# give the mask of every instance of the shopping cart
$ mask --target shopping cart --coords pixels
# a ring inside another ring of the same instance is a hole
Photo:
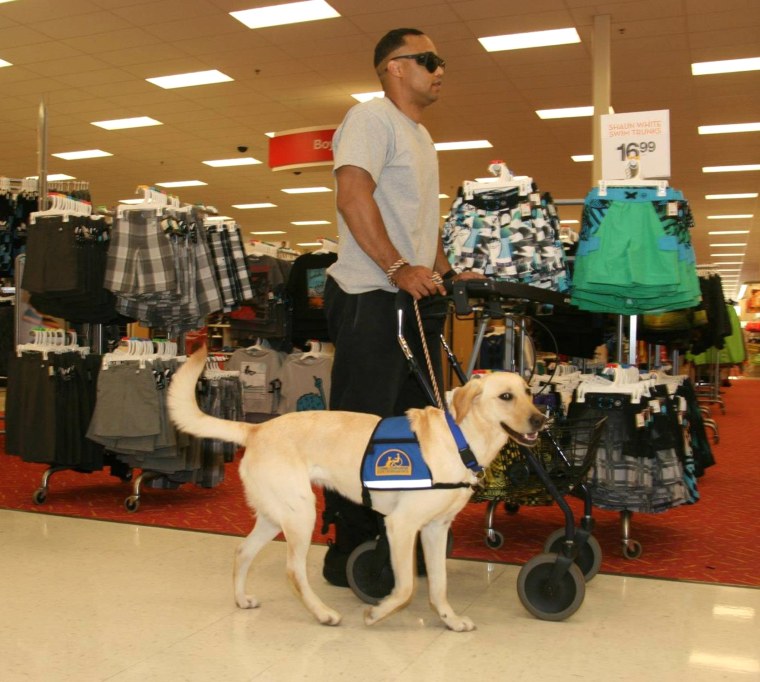
[[[510,471],[501,485],[487,485],[478,495],[490,494],[487,534],[490,546],[501,546],[503,539],[492,527],[493,513],[500,500],[516,506],[537,496],[557,502],[565,515],[565,526],[550,535],[544,544],[544,551],[526,563],[519,572],[517,588],[520,600],[529,612],[541,619],[559,621],[571,616],[581,605],[585,596],[585,583],[597,573],[601,564],[601,549],[592,534],[593,526],[590,497],[586,490],[584,515],[579,528],[575,527],[573,512],[563,497],[576,489],[583,490],[583,480],[593,462],[605,420],[557,420],[542,432],[535,450],[513,444],[506,446],[500,457],[504,471]],[[524,303],[556,304],[560,295],[520,284],[473,281],[454,285],[451,297],[459,315],[471,311],[470,300],[477,297],[489,311],[489,318],[502,314],[502,301],[507,300],[512,306]],[[381,537],[357,547],[348,562],[348,581],[356,595],[369,603],[376,603],[393,588],[393,577],[389,567],[389,553],[386,541]],[[412,371],[432,404],[438,404],[438,398],[404,336],[405,294],[397,298],[398,340]],[[463,384],[469,378],[442,337],[442,345],[454,370]],[[482,326],[477,338],[483,337]]]

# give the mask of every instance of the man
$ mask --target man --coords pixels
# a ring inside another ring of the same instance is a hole
[[[438,383],[441,378],[440,337],[444,314],[430,314],[432,296],[445,293],[442,280],[454,276],[443,250],[439,229],[440,208],[437,155],[431,137],[421,122],[423,111],[439,98],[445,66],[430,38],[417,29],[403,28],[389,31],[375,47],[374,66],[386,96],[351,108],[333,139],[339,233],[338,260],[328,270],[325,299],[330,336],[336,346],[332,376],[330,409],[373,413],[383,417],[400,415],[410,408],[430,404],[411,373],[396,338],[396,293],[406,291],[426,309],[425,334]],[[350,519],[366,528],[356,533],[359,542],[374,537],[371,514],[326,491],[326,523]],[[336,584],[345,584],[344,562],[356,541],[344,542],[345,531],[338,522],[336,543],[326,557],[325,578]],[[424,367],[414,316],[409,315],[409,343]]]

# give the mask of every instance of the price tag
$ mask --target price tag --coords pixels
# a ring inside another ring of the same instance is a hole
[[[601,115],[602,153],[602,180],[664,179],[670,177],[670,139],[669,110],[654,111]]]

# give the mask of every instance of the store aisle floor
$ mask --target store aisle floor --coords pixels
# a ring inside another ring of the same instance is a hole
[[[348,590],[327,585],[319,574],[324,547],[314,546],[309,562],[313,584],[324,600],[344,615],[340,627],[319,626],[303,608],[285,579],[285,544],[273,543],[261,554],[248,582],[263,604],[258,610],[237,610],[232,599],[231,568],[237,537],[61,517],[0,510],[0,677],[5,682],[174,681],[249,681],[335,680],[390,681],[504,680],[523,682],[583,679],[590,682],[620,680],[682,681],[753,680],[760,678],[760,590],[755,589],[599,575],[588,586],[583,606],[572,618],[557,624],[530,617],[519,602],[515,588],[518,566],[449,560],[450,601],[479,625],[473,633],[448,632],[428,607],[423,579],[409,608],[370,628],[362,623],[363,604]]]

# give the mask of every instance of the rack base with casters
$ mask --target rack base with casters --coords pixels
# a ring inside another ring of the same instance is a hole
[[[32,496],[33,503],[39,505],[46,503],[50,485],[50,479],[54,474],[65,471],[73,471],[79,473],[92,473],[97,470],[86,470],[73,466],[52,464],[44,473],[41,480],[40,487],[35,490]],[[114,472],[112,467],[112,474],[124,481],[130,481],[132,477],[132,473],[131,469],[126,468],[118,474]]]
[[[630,559],[637,559],[643,554],[643,548],[640,542],[631,538],[630,533],[631,521],[633,513],[629,510],[624,510],[620,512],[622,536],[622,551],[625,558]]]
[[[154,471],[144,471],[132,482],[132,494],[124,500],[124,506],[127,511],[131,513],[136,513],[139,509],[141,501],[142,489],[144,485],[157,480],[161,480],[163,485],[160,487],[171,488],[178,488],[181,483],[172,481],[167,474]]]

